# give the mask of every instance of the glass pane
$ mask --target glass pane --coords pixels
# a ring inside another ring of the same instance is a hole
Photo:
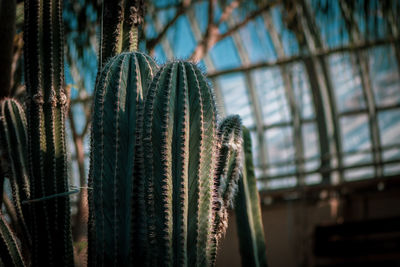
[[[293,32],[286,28],[284,24],[282,13],[283,8],[278,7],[274,7],[276,8],[272,8],[271,13],[274,26],[275,26],[278,33],[281,37],[284,50],[284,51],[287,56],[291,56],[295,55],[299,53],[299,47],[296,36]]]
[[[297,185],[297,179],[294,177],[286,177],[284,178],[274,179],[268,180],[268,184],[267,185],[268,189],[273,190],[293,187]]]
[[[265,132],[265,136],[267,144],[268,152],[268,162],[271,167],[269,170],[269,175],[271,176],[281,174],[292,173],[295,171],[295,167],[294,163],[287,163],[294,160],[294,155],[293,136],[292,127],[281,127],[279,128],[274,128],[270,129]],[[273,166],[279,163],[286,163],[279,166]]]
[[[305,70],[304,65],[299,63],[294,64],[290,65],[289,70],[291,74],[292,78],[292,85],[294,92],[297,109],[300,110],[300,114],[302,119],[310,119],[315,117],[314,111],[312,103],[312,97],[309,84]]]
[[[381,140],[381,142],[382,146],[399,145],[400,143],[400,112],[399,108],[394,110],[382,111],[378,113],[378,121]]]
[[[240,30],[239,29],[240,38],[244,47],[249,58],[250,62],[254,63],[264,61],[268,60],[267,59],[267,55],[270,54],[273,50],[269,53],[266,53],[265,48],[264,46],[263,48],[263,42],[260,40],[259,35],[257,31],[256,25],[258,25],[255,21],[251,21],[244,27]],[[264,30],[264,27],[260,28]],[[264,42],[265,44],[265,40],[263,40]]]
[[[281,122],[287,122],[291,120],[290,115],[289,108],[286,97],[285,93],[285,89],[283,83],[280,70],[277,68],[272,68],[270,69],[253,71],[252,78],[259,98],[263,115],[264,123],[268,125]]]
[[[331,1],[311,0],[311,5],[315,14],[316,24],[319,30],[320,30],[321,36],[324,42],[328,47],[332,48],[336,47],[340,45],[344,45],[348,43],[348,32],[346,31],[345,22],[341,14],[339,5],[339,1]],[[329,15],[327,15],[327,10],[329,10]]]
[[[314,174],[310,174],[305,177],[305,184],[308,185],[312,185],[321,183],[322,179],[321,175],[318,173],[312,173]]]
[[[222,95],[224,99],[227,115],[232,114],[237,114],[241,116],[244,125],[248,127],[255,125],[249,100],[245,83],[243,75],[237,74],[230,75],[225,75],[219,78],[219,84],[221,89]]]
[[[167,37],[172,47],[174,53],[174,57],[180,59],[189,57],[193,51],[196,45],[196,42],[190,26],[189,20],[188,20],[186,15],[180,17],[167,33]]]
[[[385,165],[383,171],[385,176],[386,175],[393,175],[400,174],[400,164],[398,163],[394,163],[396,164],[391,164]]]
[[[400,79],[399,74],[398,67],[396,63],[396,57],[393,50],[390,46],[382,46],[369,50],[370,75],[372,82],[375,98],[376,104],[379,106],[395,105],[400,103]]]
[[[307,123],[302,125],[302,132],[303,146],[304,154],[305,170],[308,171],[314,170],[318,168],[320,163],[319,157],[320,153],[319,148],[319,142],[317,128],[315,123]]]
[[[364,108],[366,107],[364,99],[363,92],[360,75],[357,73],[356,68],[352,63],[350,54],[346,53],[347,54],[336,54],[329,57],[330,71],[331,76],[335,94],[337,107],[340,112],[351,110]]]
[[[400,158],[400,112],[399,108],[394,110],[382,111],[378,113],[378,121],[380,134],[381,144],[383,148],[382,150],[383,156],[383,160],[391,160]]]
[[[346,170],[344,172],[344,180],[347,181],[352,181],[366,179],[374,177],[374,168],[372,167],[364,167],[362,168],[358,168]]]
[[[342,148],[344,155],[343,162],[344,160],[344,165],[352,165],[358,163],[363,163],[372,161],[372,156],[370,152],[365,152],[365,150],[371,149],[370,133],[369,128],[367,115],[355,115],[353,116],[345,116],[340,119],[340,123],[342,143]]]
[[[228,37],[216,43],[214,47],[211,49],[210,53],[213,63],[214,61],[215,68],[219,70],[232,68],[234,67],[238,67],[242,64],[241,63],[239,56],[238,56],[236,48],[233,41],[231,37]]]

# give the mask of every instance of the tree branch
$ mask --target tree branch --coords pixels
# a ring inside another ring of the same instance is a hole
[[[256,17],[269,10],[280,2],[279,0],[275,1],[269,1],[258,9],[249,14],[245,19],[240,22],[229,29],[223,34],[219,34],[218,41],[220,41],[225,38],[231,35],[240,29],[245,26],[251,21],[255,19]]]
[[[71,108],[68,114],[69,116],[74,145],[75,147],[76,157],[78,166],[80,186],[83,187],[80,192],[78,202],[77,213],[74,222],[74,240],[79,241],[85,236],[86,230],[86,221],[88,217],[87,193],[87,189],[85,188],[87,185],[85,177],[85,165],[84,158],[85,160],[83,141],[83,135],[78,134],[75,126],[75,122],[72,109]]]
[[[194,61],[198,61],[202,59],[207,52],[218,42],[222,40],[236,32],[258,16],[265,12],[269,10],[276,5],[280,3],[280,0],[273,1],[269,1],[265,4],[255,11],[251,12],[247,17],[237,24],[232,27],[222,34],[219,32],[218,25],[209,22],[206,33],[201,41],[199,41],[190,58],[190,60]],[[222,19],[227,19],[229,15],[233,12],[233,8],[231,11],[232,6],[230,4],[224,11]],[[220,23],[222,21],[220,17]],[[225,13],[226,11],[226,17]]]
[[[191,0],[183,0],[179,5],[175,15],[164,27],[162,31],[159,33],[157,37],[147,40],[146,45],[147,48],[150,54],[152,54],[156,45],[163,39],[167,32],[170,27],[173,26],[180,16],[183,15],[190,6],[191,2]]]
[[[218,26],[223,22],[227,20],[234,10],[235,9],[239,6],[240,2],[239,0],[235,0],[230,3],[230,4],[226,6],[217,23]]]

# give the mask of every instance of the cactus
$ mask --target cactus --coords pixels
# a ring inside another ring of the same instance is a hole
[[[24,56],[26,80],[27,100],[28,146],[28,157],[31,199],[35,201],[28,202],[32,216],[31,220],[32,252],[32,260],[33,266],[55,265],[64,266],[73,266],[73,257],[70,222],[70,207],[69,198],[63,193],[68,192],[67,158],[65,138],[65,118],[67,98],[64,87],[64,62],[63,53],[64,45],[62,23],[62,0],[30,0],[25,2],[24,39]]]
[[[133,199],[133,183],[138,182],[134,178],[134,163],[137,159],[136,147],[140,144],[138,138],[142,123],[141,114],[143,107],[143,99],[154,72],[157,68],[153,60],[147,55],[137,52],[131,52],[118,55],[110,60],[103,69],[96,85],[92,129],[92,156],[90,169],[89,186],[94,190],[90,191],[89,266],[129,266],[131,252],[131,231],[133,227],[132,222],[132,210],[138,202]]]
[[[144,0],[104,0],[102,4],[103,13],[102,20],[102,26],[101,43],[99,49],[99,70],[101,70],[109,59],[123,52],[130,51],[136,51],[138,44],[138,36],[139,32],[138,29],[139,25],[143,23],[144,15]]]
[[[153,80],[146,100],[144,116],[144,136],[143,141],[145,156],[145,172],[147,195],[146,199],[151,200],[147,209],[149,218],[149,231],[150,243],[149,258],[155,261],[152,265],[161,266],[206,266],[210,264],[207,254],[210,244],[212,202],[212,190],[213,186],[212,177],[216,161],[215,155],[216,143],[216,108],[211,89],[200,71],[193,64],[185,62],[172,62],[163,67]]]
[[[12,191],[14,208],[15,209],[19,225],[20,238],[27,242],[27,245],[31,243],[27,222],[29,219],[29,211],[28,206],[21,204],[30,198],[30,192],[28,176],[27,155],[27,139],[26,118],[22,106],[16,101],[12,99],[4,99],[0,104],[0,149],[2,157],[1,162],[3,164],[2,168],[10,181]]]
[[[143,19],[143,0],[105,0],[99,65],[100,71],[96,81],[91,138],[91,157],[89,177],[89,235],[88,266],[214,266],[219,241],[226,231],[228,211],[232,206],[239,181],[239,195],[236,201],[238,213],[243,214],[237,224],[244,229],[240,238],[245,265],[266,266],[263,233],[249,145],[249,136],[245,129],[245,170],[241,174],[242,146],[242,129],[240,116],[229,116],[217,128],[217,112],[211,87],[200,70],[191,62],[177,61],[166,64],[154,75],[158,68],[150,56],[137,52],[121,52],[137,50],[138,27]],[[65,114],[67,110],[67,98],[63,83],[63,41],[61,0],[27,0],[25,4],[24,56],[27,94],[27,120],[21,106],[14,100],[6,99],[0,103],[0,127],[1,171],[6,171],[10,179],[18,226],[18,236],[24,249],[29,252],[26,256],[28,266],[73,266],[73,260],[70,223],[70,210],[65,137]],[[0,213],[0,265],[25,266],[17,242],[4,217]]]
[[[17,244],[16,240],[3,215],[0,212],[0,266],[5,266],[24,267],[25,265],[19,248]]]
[[[218,131],[218,163],[214,173],[215,207],[213,217],[214,218],[213,227],[212,246],[210,251],[211,263],[213,266],[215,263],[216,257],[219,240],[220,240],[226,231],[228,220],[228,209],[233,206],[233,200],[236,192],[239,175],[239,171],[241,159],[242,142],[241,121],[240,117],[237,115],[227,116],[220,124]]]
[[[252,159],[251,142],[249,131],[243,126],[244,153],[245,163],[241,172],[240,171],[239,190],[235,202],[236,203],[235,208],[240,247],[240,250],[243,266],[265,267],[267,266],[265,242],[261,214],[260,201],[256,184],[256,179],[254,173],[254,168]]]
[[[93,119],[90,182],[93,192],[90,201],[91,211],[90,215],[91,225],[89,244],[89,266],[103,264],[107,266],[126,265],[153,266],[214,266],[219,241],[226,231],[228,210],[232,206],[237,187],[241,167],[242,139],[241,120],[239,116],[231,116],[222,121],[217,130],[217,113],[212,90],[201,71],[192,63],[177,61],[166,64],[157,73],[149,86],[146,82],[152,67],[148,57],[139,53],[123,53],[110,60],[102,71],[97,83]],[[149,87],[144,102],[141,89]]]

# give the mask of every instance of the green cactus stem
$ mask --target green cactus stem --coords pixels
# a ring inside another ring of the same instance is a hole
[[[67,98],[64,86],[64,46],[62,20],[62,0],[26,0],[25,4],[24,21],[24,56],[27,94],[28,154],[31,199],[37,199],[62,193],[69,191],[67,169],[67,156],[65,138],[65,118]],[[32,226],[31,230],[32,244],[32,266],[73,266],[73,258],[70,219],[70,205],[68,196],[61,196],[49,199],[25,204],[30,206],[32,216],[31,220]]]
[[[144,118],[144,136],[143,140],[145,160],[145,171],[148,205],[149,231],[150,241],[149,250],[153,266],[208,266],[210,261],[207,257],[210,244],[212,202],[213,170],[216,163],[215,153],[216,143],[216,108],[211,88],[200,70],[192,63],[178,61],[169,63],[164,66],[153,80],[146,100]]]
[[[27,159],[27,124],[25,114],[21,105],[16,101],[12,99],[5,99],[0,102],[0,147],[2,168],[5,172],[5,175],[9,178],[12,191],[14,209],[15,209],[18,221],[18,229],[21,235],[20,238],[27,243],[28,246],[31,242],[30,235],[28,230],[27,221],[29,221],[29,210],[27,205],[21,205],[22,202],[30,198],[30,194]]]
[[[238,231],[241,257],[243,266],[266,267],[267,265],[266,250],[263,227],[261,214],[260,201],[257,188],[252,156],[252,148],[250,134],[248,130],[243,126],[244,153],[245,163],[239,179],[239,190],[235,202],[236,219]]]
[[[218,245],[220,240],[224,235],[226,231],[228,222],[228,208],[232,207],[234,197],[237,190],[237,186],[241,162],[242,141],[241,120],[238,115],[231,115],[226,118],[220,123],[218,131],[218,160],[214,176],[214,201],[213,220],[213,232],[210,252],[211,264],[214,265],[216,258]]]
[[[111,59],[105,66],[98,79],[95,91],[91,143],[91,163],[89,175],[89,187],[93,189],[89,191],[89,211],[90,215],[89,230],[89,266],[130,266],[131,256],[136,252],[131,245],[132,241],[141,230],[140,223],[134,219],[140,219],[144,210],[139,208],[144,203],[144,197],[138,199],[141,182],[137,177],[141,177],[139,169],[135,169],[135,162],[140,161],[137,157],[137,148],[140,143],[140,135],[142,124],[142,115],[144,96],[147,92],[148,85],[157,67],[153,60],[147,55],[137,52],[121,53]]]
[[[107,61],[114,56],[123,52],[136,51],[138,47],[139,27],[143,22],[144,18],[144,6],[145,4],[143,0],[104,0],[102,6],[102,23],[101,42],[99,54],[99,71],[102,69]]]
[[[15,238],[13,233],[9,227],[2,213],[0,213],[0,266],[5,266],[24,267],[25,265],[19,248],[17,244],[16,238]]]

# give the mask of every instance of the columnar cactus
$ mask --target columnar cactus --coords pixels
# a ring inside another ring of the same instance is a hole
[[[245,258],[243,265],[266,266],[265,250],[259,206],[251,158],[251,146],[248,131],[244,129],[245,163],[242,173],[242,126],[239,116],[229,116],[217,127],[217,112],[212,89],[202,72],[192,63],[177,60],[165,65],[159,70],[150,56],[137,52],[121,52],[137,50],[138,25],[143,21],[143,0],[104,0],[102,32],[100,49],[99,68],[94,97],[89,180],[89,193],[88,266],[214,266],[219,241],[226,231],[228,210],[232,206],[239,181],[239,194],[236,201],[240,231],[241,249]],[[27,241],[24,247],[29,250],[33,266],[73,266],[73,258],[70,222],[70,212],[65,135],[65,117],[67,110],[67,96],[64,88],[63,43],[61,0],[26,0],[25,4],[24,55],[27,96],[27,121],[20,105],[16,101],[8,99],[0,102],[0,141],[1,171],[6,170],[10,179],[21,241]],[[2,215],[0,213],[0,265],[24,266],[17,242]]]
[[[216,108],[211,89],[202,73],[195,65],[187,62],[173,62],[164,66],[153,80],[145,103],[143,140],[145,159],[145,174],[148,204],[149,238],[149,259],[153,260],[153,266],[207,266],[211,262],[207,252],[210,246],[210,235],[212,228],[212,213],[213,171],[216,165],[216,149],[217,133]]]
[[[22,204],[30,198],[30,193],[27,160],[27,126],[25,114],[21,105],[16,101],[12,99],[6,99],[0,102],[0,148],[2,169],[10,181],[12,192],[14,206],[18,220],[18,226],[21,239],[29,244],[31,243],[30,235],[28,230],[29,214],[28,206]]]
[[[192,63],[177,61],[166,64],[157,73],[148,86],[153,67],[150,59],[141,53],[123,53],[110,60],[100,74],[96,88],[93,119],[90,182],[93,193],[90,199],[90,211],[89,266],[103,265],[110,266],[124,265],[153,266],[214,266],[219,239],[224,235],[227,226],[228,208],[232,207],[240,171],[242,148],[242,127],[239,115],[227,117],[217,128],[217,112],[212,90],[202,72]],[[143,92],[149,89],[143,102]]]
[[[70,208],[69,197],[64,194],[68,191],[67,158],[65,138],[65,118],[67,98],[64,87],[64,49],[62,13],[62,0],[30,0],[25,2],[24,39],[24,55],[27,95],[28,151],[29,172],[31,193],[30,197],[32,201],[28,202],[32,216],[31,221],[32,251],[32,260],[33,266],[69,266],[73,265],[73,257],[70,221]]]
[[[135,206],[139,204],[133,186],[137,181],[134,162],[138,160],[136,148],[139,144],[139,136],[142,125],[141,115],[143,107],[144,96],[153,75],[157,68],[153,60],[147,55],[137,52],[121,53],[113,58],[106,64],[99,77],[96,85],[94,101],[94,109],[92,126],[91,151],[91,162],[89,180],[90,191],[89,260],[89,266],[129,266],[129,257],[132,252],[131,246],[133,219],[132,213],[136,211]]]
[[[0,266],[5,266],[24,267],[25,265],[19,248],[17,244],[16,240],[3,215],[0,212]]]
[[[218,160],[214,175],[214,201],[215,201],[214,205],[212,245],[210,252],[211,262],[213,266],[215,263],[219,241],[226,231],[228,219],[228,209],[232,207],[233,201],[237,190],[237,186],[239,175],[241,158],[242,144],[242,133],[241,129],[242,125],[240,117],[237,115],[227,116],[220,124],[218,131]]]
[[[104,0],[102,4],[102,30],[99,51],[99,70],[101,70],[109,59],[118,54],[128,51],[136,51],[138,44],[139,25],[143,23],[144,15],[144,0]]]
[[[235,208],[241,256],[243,266],[266,267],[267,265],[266,251],[261,213],[260,205],[260,201],[257,188],[252,157],[252,148],[250,134],[248,130],[243,126],[244,154],[244,164],[240,176],[238,185],[239,189],[235,202]]]

